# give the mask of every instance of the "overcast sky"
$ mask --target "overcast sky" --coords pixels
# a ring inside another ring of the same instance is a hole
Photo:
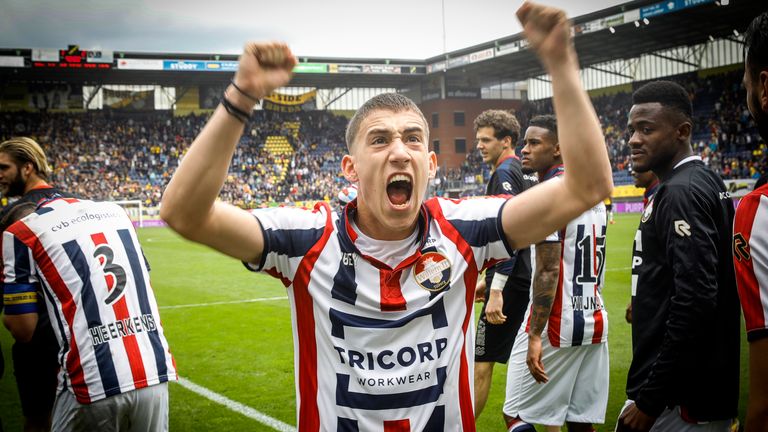
[[[518,33],[520,26],[514,14],[523,0],[386,0],[380,1],[350,0],[72,0],[0,0],[0,48],[65,48],[70,44],[78,44],[81,48],[141,52],[238,54],[244,40],[286,40],[297,56],[413,59],[421,60],[442,54],[445,48],[448,52]],[[564,8],[573,17],[625,2],[616,0],[540,0],[544,3]],[[445,15],[445,45],[443,35],[443,4]]]

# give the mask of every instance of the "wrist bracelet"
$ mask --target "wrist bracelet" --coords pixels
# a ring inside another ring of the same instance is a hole
[[[244,124],[246,124],[250,117],[246,112],[237,107],[228,100],[225,95],[222,95],[221,103],[227,112],[231,115],[239,120]]]
[[[260,102],[260,99],[253,96],[247,93],[238,86],[234,81],[232,78],[231,83],[232,85],[238,93],[255,102],[258,103]]]

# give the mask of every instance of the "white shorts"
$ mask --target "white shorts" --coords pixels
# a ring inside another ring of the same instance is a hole
[[[168,382],[154,385],[101,399],[91,404],[80,404],[72,393],[65,389],[60,391],[56,398],[54,405],[52,423],[52,430],[68,432],[92,431],[107,432],[127,431],[134,432],[167,432],[169,412],[168,399]]]
[[[666,407],[661,415],[657,418],[649,432],[728,432],[733,430],[734,420],[723,420],[701,423],[688,423],[681,418],[679,406],[672,409]],[[619,414],[619,418],[630,405],[635,402],[631,400],[627,400]]]
[[[509,361],[506,386],[506,398],[503,409],[504,414],[511,417],[518,417],[529,423],[556,426],[561,426],[566,422],[600,424],[604,423],[607,406],[609,387],[609,357],[607,343],[558,348],[552,347],[545,331],[542,340],[542,361],[549,380],[546,384],[536,383],[527,366],[528,334],[521,330],[517,336]]]

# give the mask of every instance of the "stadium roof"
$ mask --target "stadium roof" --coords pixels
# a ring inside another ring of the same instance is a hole
[[[577,33],[575,40],[582,68],[614,60],[631,58],[669,48],[695,45],[706,41],[711,37],[738,40],[737,35],[745,30],[751,19],[763,11],[762,2],[754,0],[667,0],[636,0],[575,18],[574,22]],[[330,58],[308,57],[299,59],[304,66],[325,65],[322,73],[297,73],[290,85],[323,88],[376,87],[411,88],[427,85],[437,78],[443,79],[447,88],[476,88],[501,82],[520,81],[543,74],[543,69],[533,53],[526,48],[522,33],[423,60]],[[226,82],[231,75],[207,70],[170,70],[162,67],[158,70],[131,70],[118,68],[120,61],[146,59],[162,63],[164,59],[181,59],[201,63],[208,61],[232,63],[237,57],[230,55],[115,52],[115,68],[99,70],[23,67],[0,67],[0,79],[93,83],[188,85]],[[30,57],[32,50],[1,49],[0,54]],[[684,59],[667,58],[671,61],[688,61]]]
[[[641,18],[618,25],[609,26],[611,18],[636,9],[642,9],[658,4],[658,0],[636,0],[579,17],[573,20],[577,29],[585,24],[605,21],[605,27],[597,31],[576,36],[575,41],[580,63],[584,67],[614,60],[634,58],[640,55],[680,46],[691,46],[708,41],[710,37],[737,40],[737,33],[743,33],[751,20],[766,9],[765,4],[759,1],[749,0],[713,1],[673,13],[648,17],[648,25]],[[458,69],[445,71],[448,84],[476,83],[484,84],[502,81],[517,81],[545,74],[542,66],[530,50],[523,50],[511,54],[496,57],[489,61],[470,64]],[[492,48],[511,44],[522,39],[522,34],[449,53],[448,57],[456,57],[487,48]],[[444,59],[442,57],[427,59],[427,63],[433,63]]]

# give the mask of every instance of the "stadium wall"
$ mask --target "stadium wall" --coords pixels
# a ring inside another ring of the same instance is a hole
[[[499,109],[516,111],[520,109],[522,103],[518,100],[500,99],[474,99],[454,98],[433,100],[421,103],[420,107],[429,124],[430,132],[430,148],[435,149],[435,142],[439,141],[438,163],[441,168],[458,168],[465,161],[467,154],[475,149],[475,137],[473,127],[473,121],[480,113],[488,109]],[[463,150],[457,146],[457,140],[464,140],[464,146]],[[455,120],[463,114],[463,124]],[[433,121],[437,115],[437,124]]]

